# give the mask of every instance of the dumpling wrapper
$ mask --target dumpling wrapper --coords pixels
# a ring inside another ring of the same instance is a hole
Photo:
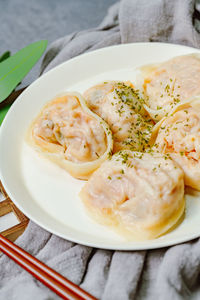
[[[152,118],[157,121],[161,120],[161,118],[165,116],[177,105],[181,103],[185,100],[200,94],[200,54],[192,54],[188,55],[178,56],[160,64],[155,64],[144,66],[140,69],[143,80],[143,86],[146,105],[144,107]]]
[[[195,189],[200,190],[200,97],[195,97],[190,100],[184,102],[173,109],[169,116],[164,118],[158,123],[156,125],[152,133],[151,143],[154,144],[154,150],[169,155],[175,161],[179,164],[179,166],[183,169],[185,178],[185,184]]]
[[[78,93],[66,93],[59,96],[44,106],[40,113],[31,125],[27,135],[27,141],[43,155],[63,168],[73,176],[80,179],[88,179],[92,172],[100,166],[102,162],[106,160],[111,152],[113,147],[112,134],[107,124],[98,116],[91,111],[87,106],[82,96]]]
[[[100,223],[109,226],[128,239],[137,239],[142,240],[149,239],[153,239],[163,234],[175,225],[183,214],[185,209],[183,172],[175,162],[161,154],[155,154],[135,152],[124,150],[113,155],[112,159],[104,162],[98,170],[94,172],[90,179],[81,190],[80,196],[91,217]]]
[[[129,82],[124,83],[117,81],[109,81],[93,86],[84,93],[84,97],[90,109],[97,114],[107,122],[113,134],[114,142],[114,153],[122,149],[127,149],[140,151],[144,151],[147,146],[148,148],[148,142],[151,135],[151,130],[154,124],[146,112],[143,106],[143,100],[140,98],[139,91],[134,89],[133,85]]]

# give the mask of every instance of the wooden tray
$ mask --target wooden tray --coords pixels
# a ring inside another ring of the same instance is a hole
[[[17,218],[19,222],[18,224],[1,232],[0,233],[1,234],[7,238],[12,241],[14,241],[23,233],[25,229],[28,224],[29,220],[14,204],[8,196],[0,180],[0,193],[2,193],[5,199],[6,200],[1,201],[0,204],[0,217],[1,217],[12,212],[13,213],[14,213]]]

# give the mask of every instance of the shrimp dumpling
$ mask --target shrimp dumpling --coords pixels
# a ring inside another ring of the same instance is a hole
[[[31,126],[28,133],[28,142],[38,150],[42,154],[46,157],[55,162],[68,171],[74,177],[82,179],[87,179],[93,171],[99,167],[101,163],[105,160],[112,149],[112,134],[107,124],[99,117],[87,108],[84,100],[80,94],[76,93],[66,93],[65,95],[59,96],[47,104],[42,110],[39,115],[34,121]]]
[[[175,161],[176,161],[183,170],[185,175],[185,184],[195,189],[200,190],[200,97],[195,97],[187,102],[178,106],[171,112],[169,116],[161,120],[156,126],[152,134],[153,138],[151,138],[155,141],[154,146],[159,152],[169,155]]]
[[[118,232],[129,239],[153,239],[163,234],[175,225],[182,215],[185,207],[183,171],[178,166],[175,162],[161,154],[154,153],[145,153],[135,152],[128,150],[124,150],[113,155],[111,159],[104,162],[98,170],[93,173],[89,180],[81,190],[80,195],[90,215],[96,220],[101,223],[112,227]]]
[[[84,94],[87,104],[91,110],[97,114],[107,122],[113,134],[114,142],[114,153],[122,149],[128,149],[136,151],[144,151],[147,146],[148,148],[148,142],[151,135],[150,133],[154,123],[152,121],[147,114],[143,106],[143,100],[140,96],[138,91],[134,89],[132,84],[130,82],[126,83],[115,81],[109,81],[94,86],[87,90]]]
[[[191,54],[189,55],[177,56],[163,63],[153,65],[145,66],[141,68],[142,76],[145,79],[143,84],[146,106],[145,104],[145,109],[149,112],[150,116],[155,120],[161,120],[161,118],[167,115],[177,104],[181,103],[185,100],[200,94],[200,56],[197,54]]]

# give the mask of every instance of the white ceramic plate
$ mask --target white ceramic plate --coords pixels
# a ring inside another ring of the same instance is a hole
[[[135,68],[144,64],[163,61],[177,55],[187,54],[200,51],[189,47],[159,43],[138,43],[115,46],[106,48],[82,55],[58,66],[38,79],[21,94],[8,113],[1,127],[0,140],[0,163],[1,179],[9,195],[13,201],[28,217],[41,226],[51,232],[66,239],[89,246],[111,249],[132,250],[158,248],[184,242],[200,236],[200,196],[196,195],[186,195],[187,206],[185,219],[175,230],[155,240],[140,242],[135,241],[129,242],[116,234],[108,228],[97,224],[87,216],[78,194],[84,182],[73,178],[61,168],[42,158],[24,142],[24,137],[31,120],[35,117],[46,102],[65,90],[73,90],[82,92],[97,82],[114,79],[119,80],[134,80],[136,73]]]

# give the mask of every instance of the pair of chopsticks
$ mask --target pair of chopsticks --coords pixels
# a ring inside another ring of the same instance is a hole
[[[28,253],[4,237],[0,233],[0,250],[27,271],[61,297],[61,298],[71,300],[97,300],[97,299],[58,273],[37,259],[32,256]]]

